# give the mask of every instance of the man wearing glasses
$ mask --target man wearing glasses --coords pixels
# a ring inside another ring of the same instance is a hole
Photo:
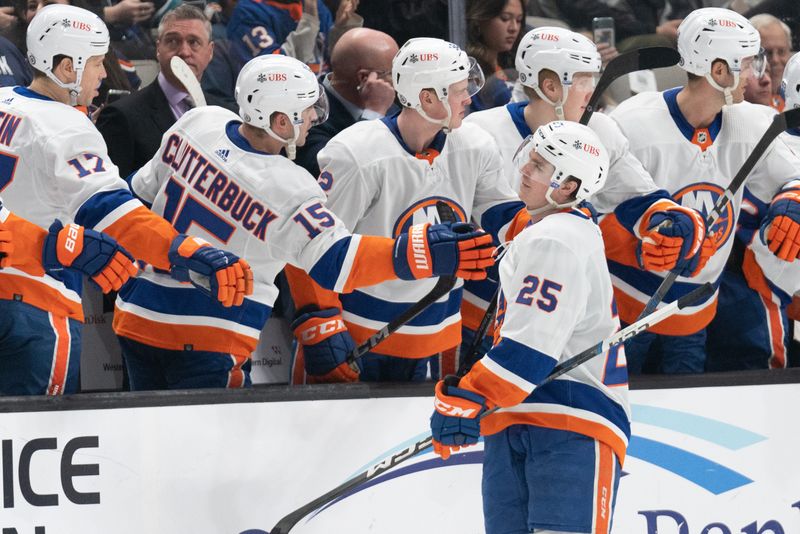
[[[211,25],[201,10],[194,6],[184,4],[170,12],[162,18],[158,28],[157,57],[161,70],[154,82],[137,93],[121,99],[102,110],[97,121],[97,127],[105,139],[111,159],[119,167],[121,176],[128,176],[149,161],[159,148],[163,133],[173,125],[177,119],[194,106],[185,89],[172,72],[170,65],[171,57],[177,56],[184,60],[199,81],[213,56],[214,45],[211,39]],[[206,95],[209,104],[218,104],[213,98]]]
[[[346,32],[335,45],[331,57],[332,72],[325,77],[322,84],[330,104],[329,120],[310,129],[305,146],[298,148],[297,163],[317,177],[320,171],[316,156],[333,136],[358,121],[383,118],[394,104],[395,92],[391,82],[392,60],[398,50],[398,45],[392,37],[382,32],[365,28],[356,28]]]

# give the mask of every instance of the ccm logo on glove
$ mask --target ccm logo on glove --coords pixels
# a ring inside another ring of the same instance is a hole
[[[340,317],[312,325],[311,327],[301,332],[300,336],[303,343],[307,343],[321,336],[325,337],[330,334],[345,330],[345,326],[343,321]]]
[[[474,418],[478,411],[478,408],[469,408],[465,409],[461,407],[449,404],[436,397],[434,403],[436,411],[443,415],[466,418]]]

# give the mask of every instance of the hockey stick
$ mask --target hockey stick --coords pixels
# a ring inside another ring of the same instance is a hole
[[[450,277],[440,277],[433,289],[418,301],[371,336],[348,354],[346,361],[354,371],[358,370],[356,360],[371,350],[397,330],[412,320],[423,311],[452,290],[457,281],[456,276]],[[436,207],[441,222],[450,223],[456,222],[456,217],[451,207],[443,201],[438,201]]]
[[[382,459],[354,477],[302,507],[282,518],[270,532],[270,534],[286,534],[304,517],[315,510],[345,494],[352,489],[372,479],[432,446],[433,438],[430,434],[426,437],[404,449]],[[653,314],[626,327],[608,338],[576,355],[557,366],[553,370],[537,387],[544,385],[588,360],[638,334],[684,307],[713,291],[711,284],[707,283]],[[484,413],[482,418],[496,411],[495,408]]]
[[[201,107],[207,105],[200,83],[188,65],[179,56],[173,56],[170,61],[170,66],[173,73],[177,79],[181,82],[194,103],[194,107]]]
[[[579,121],[580,124],[587,125],[600,99],[607,88],[620,77],[637,71],[674,66],[680,61],[680,55],[676,50],[666,47],[649,47],[630,51],[619,55],[608,63],[599,80]],[[475,332],[475,337],[467,350],[459,368],[459,374],[465,374],[479,358],[480,347],[488,329],[493,320],[499,294],[499,286],[494,294],[478,328]]]
[[[718,199],[705,221],[707,236],[711,234],[711,229],[722,216],[722,211],[728,203],[733,201],[735,195],[755,166],[777,136],[788,129],[800,127],[800,107],[792,110],[781,113],[774,116],[772,123],[762,136],[747,159],[732,180],[728,187]],[[669,272],[649,300],[637,319],[649,315],[663,299],[677,278],[682,266],[679,266]]]
[[[677,50],[667,47],[649,47],[630,51],[619,55],[610,61],[606,66],[580,119],[580,123],[586,125],[594,112],[600,98],[607,88],[617,79],[627,74],[638,71],[674,66],[679,62],[680,56]]]

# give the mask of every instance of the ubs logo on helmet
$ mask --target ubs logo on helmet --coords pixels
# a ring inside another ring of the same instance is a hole
[[[706,219],[712,211],[715,204],[725,191],[719,185],[708,183],[696,183],[680,189],[672,197],[682,206],[698,210]],[[717,247],[721,247],[730,237],[735,222],[735,218],[732,204],[728,202],[722,210],[720,217],[711,229]]]
[[[422,53],[420,54],[419,55],[419,60],[423,62],[428,61],[436,61],[440,58],[438,53]]]
[[[463,209],[454,201],[448,198],[442,197],[430,197],[416,201],[403,212],[398,218],[393,227],[392,233],[392,237],[396,237],[407,232],[411,226],[424,223],[437,224],[441,222],[436,206],[438,201],[443,201],[454,210],[457,222],[464,222],[467,220]]]
[[[73,20],[71,23],[71,27],[75,29],[88,32],[92,32],[92,26],[84,22]],[[70,21],[66,20],[63,23],[66,28],[70,25]]]

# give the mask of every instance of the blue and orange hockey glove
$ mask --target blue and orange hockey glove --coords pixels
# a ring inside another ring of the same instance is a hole
[[[480,437],[480,417],[487,409],[485,398],[479,394],[458,387],[460,378],[455,375],[449,375],[436,384],[434,405],[435,409],[430,420],[434,451],[444,459],[448,459],[452,453],[457,451],[462,447],[476,444]]]
[[[65,226],[58,219],[50,226],[42,252],[42,265],[49,274],[70,267],[88,276],[104,293],[121,288],[131,276],[135,276],[138,270],[131,255],[111,237],[99,232],[72,223]]]
[[[253,274],[247,261],[229,252],[212,247],[207,241],[180,233],[173,239],[168,255],[171,266],[170,275],[177,280],[190,283],[226,307],[242,305],[245,297],[253,293]]]
[[[702,215],[695,210],[672,204],[664,209],[662,204],[657,204],[645,213],[639,226],[640,241],[637,248],[637,258],[641,268],[650,271],[670,271],[681,265],[680,275],[688,278],[699,273],[716,251],[716,240],[712,237],[706,237],[706,228]]]
[[[437,276],[457,276],[464,279],[479,280],[486,278],[485,269],[494,264],[492,240],[490,235],[468,223],[449,223],[432,225],[427,223],[412,226],[406,234],[401,235],[396,239],[393,257],[394,270],[399,279],[412,280]]]
[[[355,344],[344,323],[338,308],[330,308],[323,310],[311,311],[299,314],[292,323],[291,327],[297,340],[302,346],[308,383],[354,382],[359,380],[359,373],[352,369],[346,361],[347,355],[355,348]]]
[[[795,181],[791,186],[785,187],[773,198],[760,228],[760,238],[778,258],[790,262],[800,258],[800,182]]]

